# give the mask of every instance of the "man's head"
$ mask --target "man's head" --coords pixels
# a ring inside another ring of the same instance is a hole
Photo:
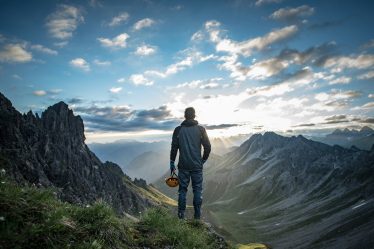
[[[195,109],[193,107],[189,107],[185,109],[185,113],[184,116],[186,120],[193,120],[195,117]]]

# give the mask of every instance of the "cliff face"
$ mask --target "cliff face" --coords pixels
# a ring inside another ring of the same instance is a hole
[[[81,117],[75,116],[64,102],[60,102],[50,107],[42,113],[41,117],[30,112],[23,115],[16,110],[8,99],[0,93],[0,167],[5,168],[10,176],[20,183],[30,183],[40,186],[55,187],[60,198],[68,202],[86,204],[102,198],[114,207],[117,212],[123,212],[136,213],[153,204],[149,200],[143,197],[127,185],[124,180],[125,176],[119,166],[111,162],[102,163],[89,149],[85,143],[84,126]]]

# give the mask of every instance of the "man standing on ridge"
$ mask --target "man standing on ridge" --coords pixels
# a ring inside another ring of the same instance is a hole
[[[179,180],[178,201],[178,217],[183,220],[186,207],[186,198],[187,190],[190,180],[192,181],[194,214],[194,219],[200,219],[201,215],[202,193],[203,171],[203,165],[208,159],[211,149],[210,142],[204,127],[198,125],[198,121],[195,120],[195,109],[192,107],[187,107],[184,115],[185,119],[180,126],[176,127],[173,133],[170,156],[170,169],[172,173],[176,170],[175,163],[176,156],[179,148],[178,176]],[[201,146],[203,146],[204,150],[203,156],[201,156]]]

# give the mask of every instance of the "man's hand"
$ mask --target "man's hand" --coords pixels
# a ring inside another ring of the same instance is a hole
[[[176,169],[174,161],[170,161],[170,169],[171,173],[175,172]]]

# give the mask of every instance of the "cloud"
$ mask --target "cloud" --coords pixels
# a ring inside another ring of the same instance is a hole
[[[110,66],[111,64],[111,62],[109,61],[103,61],[96,59],[92,62],[98,66]]]
[[[367,123],[374,124],[374,118],[365,118],[367,119],[362,119],[358,122],[363,123]]]
[[[55,46],[61,48],[65,47],[68,43],[68,41],[62,41],[60,42],[56,42],[52,44]]]
[[[164,78],[177,73],[193,66],[193,65],[201,63],[218,57],[212,54],[208,55],[204,55],[200,52],[195,50],[188,49],[181,52],[186,56],[181,60],[173,64],[170,64],[164,71],[152,70],[148,70],[143,73],[147,75],[152,76],[160,77]]]
[[[370,54],[360,54],[362,55],[354,56],[343,56],[333,57],[326,60],[324,64],[324,67],[328,68],[332,68],[332,72],[341,72],[345,69],[363,69],[370,68],[374,66],[374,55]]]
[[[156,23],[153,19],[147,18],[146,18],[141,20],[140,20],[135,23],[133,27],[134,30],[137,31],[138,31],[144,28],[149,27],[155,24]]]
[[[127,80],[124,78],[120,78],[116,81],[119,83],[123,83]]]
[[[366,43],[362,45],[362,49],[367,49],[374,48],[374,39],[371,40]]]
[[[74,67],[82,70],[87,72],[90,71],[90,66],[87,61],[82,58],[77,58],[75,59],[74,59],[70,61],[70,65]]]
[[[48,16],[46,25],[52,37],[62,40],[67,40],[73,36],[73,32],[77,29],[78,25],[84,21],[83,15],[79,9],[73,6],[63,4],[58,6],[57,10]]]
[[[255,51],[262,51],[266,49],[271,45],[287,39],[293,36],[298,31],[298,27],[294,25],[287,26],[280,29],[276,29],[262,36],[245,40],[240,42],[232,40],[226,37],[223,37],[223,32],[220,27],[221,25],[218,21],[213,20],[205,22],[205,30],[209,36],[209,40],[215,44],[215,50],[218,52],[225,52],[229,54],[221,56],[217,60],[223,63],[218,65],[218,68],[222,70],[226,70],[231,72],[230,77],[242,81],[250,77],[257,79],[263,79],[275,75],[287,67],[288,62],[280,58],[270,59],[259,62],[251,68],[246,67],[239,61],[240,56],[247,57],[251,56]]]
[[[31,48],[32,49],[36,51],[51,55],[57,55],[58,53],[57,51],[43,46],[38,44],[36,45],[32,45]]]
[[[129,80],[135,85],[142,85],[149,86],[153,85],[154,82],[148,79],[141,74],[135,74],[131,75]]]
[[[32,53],[27,51],[25,45],[23,44],[6,44],[0,51],[0,62],[15,63],[24,63],[28,62],[32,60]]]
[[[211,130],[222,129],[233,127],[240,126],[237,124],[221,124],[217,125],[204,125],[207,130]]]
[[[37,90],[32,93],[36,96],[43,96],[47,95],[47,92],[44,90]]]
[[[155,53],[156,51],[156,47],[154,46],[152,46],[144,44],[144,45],[137,47],[136,51],[135,52],[136,55],[145,56],[151,55]]]
[[[37,90],[33,91],[33,95],[37,96],[39,97],[49,95],[53,95],[50,97],[54,98],[55,96],[56,95],[62,92],[62,89],[53,89],[49,90]]]
[[[286,7],[288,8],[282,8],[276,11],[269,16],[269,18],[276,20],[285,21],[294,21],[300,19],[298,18],[303,18],[314,14],[314,8],[307,5],[303,5],[295,8]]]
[[[127,21],[130,16],[127,12],[123,12],[121,13],[117,16],[116,16],[112,19],[108,25],[108,26],[112,27],[117,26],[126,21]]]
[[[89,4],[92,8],[103,7],[103,5],[101,1],[99,0],[89,0]]]
[[[242,72],[248,77],[251,79],[265,79],[278,74],[279,73],[289,66],[289,63],[285,60],[281,60],[277,58],[273,58],[265,60],[256,63],[252,65],[247,69],[243,70],[248,72]]]
[[[360,109],[370,109],[374,108],[374,102],[369,102],[367,103],[366,103],[363,105],[357,108]]]
[[[289,38],[295,34],[298,30],[296,25],[287,26],[283,28],[274,30],[261,37],[257,37],[239,42],[226,38],[221,37],[222,30],[219,29],[220,23],[213,20],[205,23],[205,27],[210,36],[210,40],[216,44],[216,51],[223,52],[227,52],[233,54],[238,54],[247,57],[251,55],[255,51],[260,51],[265,49],[272,44],[276,43]]]
[[[109,89],[110,92],[115,94],[120,92],[121,90],[122,92],[122,87],[113,87]]]
[[[362,96],[362,92],[358,91],[351,90],[345,91],[336,89],[332,89],[329,93],[322,92],[317,94],[315,94],[314,98],[319,101],[311,106],[306,107],[306,109],[322,111],[334,111],[338,109],[341,109],[348,106],[351,101]]]
[[[202,31],[198,31],[194,33],[191,37],[191,41],[200,41],[204,39],[204,33]]]
[[[155,130],[171,130],[181,122],[177,120],[172,117],[170,112],[165,105],[157,108],[142,110],[131,110],[131,108],[127,106],[99,106],[93,105],[91,106],[78,106],[73,108],[75,112],[79,113],[84,120],[88,128],[97,131],[132,131]]]
[[[345,123],[349,122],[348,117],[346,115],[342,115],[342,114],[340,115],[336,115],[330,116],[325,118],[325,122],[321,123],[322,124],[332,124]]]
[[[347,84],[351,82],[352,78],[350,77],[345,76],[341,76],[341,77],[335,79],[329,82],[330,85],[339,84]]]
[[[126,40],[130,37],[127,33],[123,33],[117,36],[112,39],[100,37],[96,39],[101,43],[102,46],[112,48],[125,48],[127,47],[127,43]]]
[[[275,3],[280,3],[284,0],[257,0],[255,3],[256,6],[261,6],[266,4]]]
[[[308,127],[315,126],[315,124],[313,123],[307,123],[303,124],[299,124],[291,127]]]
[[[181,83],[176,86],[175,89],[185,88],[194,89],[205,89],[205,90],[222,88],[222,87],[227,85],[223,85],[220,83],[219,82],[223,80],[223,78],[217,77],[215,78],[213,78],[205,80],[195,80],[188,82]]]
[[[359,75],[357,78],[361,80],[373,79],[374,77],[374,71],[370,71],[364,74]]]
[[[67,102],[67,103],[72,105],[79,104],[83,103],[85,101],[81,98],[71,98],[65,101]]]
[[[18,80],[22,80],[22,77],[17,74],[13,74],[12,76],[13,78]]]

